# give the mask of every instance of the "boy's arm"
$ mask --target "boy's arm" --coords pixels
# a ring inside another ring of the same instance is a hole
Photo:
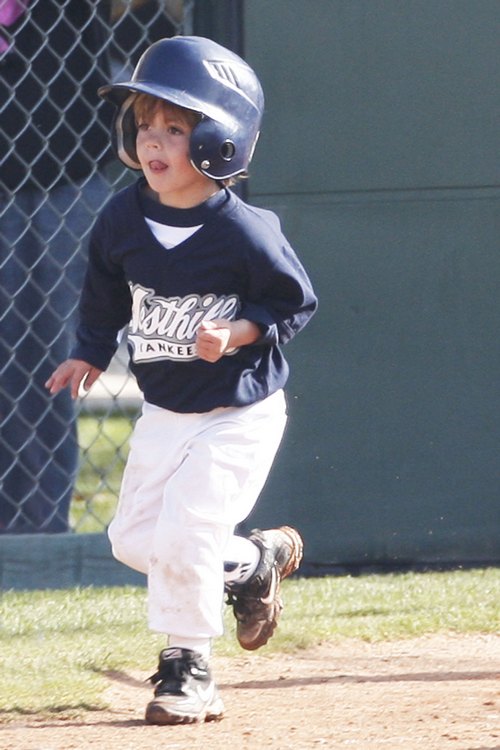
[[[274,268],[255,280],[254,292],[248,301],[243,304],[240,314],[246,319],[253,322],[259,328],[259,336],[256,341],[257,345],[272,346],[288,343],[309,321],[316,311],[318,302],[310,281],[304,270],[298,263],[291,269],[284,266]]]
[[[79,303],[79,321],[77,332],[76,343],[70,354],[71,359],[83,361],[102,371],[106,370],[118,346],[117,338],[120,331],[128,324],[131,314],[131,301],[130,290],[120,261],[115,261],[112,250],[115,246],[116,215],[106,208],[96,221],[90,237],[88,265]]]
[[[247,292],[238,315],[258,325],[261,334],[255,344],[261,346],[273,346],[286,344],[307,324],[316,311],[318,303],[317,298],[308,275],[299,259],[286,238],[281,234],[270,234],[267,242],[263,241],[249,253],[247,268],[248,277]]]

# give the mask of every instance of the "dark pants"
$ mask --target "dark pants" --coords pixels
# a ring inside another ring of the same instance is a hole
[[[85,186],[65,185],[51,190],[48,194],[35,190],[21,190],[13,197],[0,195],[0,533],[64,532],[68,530],[68,514],[78,463],[75,409],[67,389],[55,397],[49,395],[43,385],[57,365],[67,358],[73,341],[76,309],[86,264],[88,234],[96,214],[109,193],[106,183],[98,176],[87,181]]]

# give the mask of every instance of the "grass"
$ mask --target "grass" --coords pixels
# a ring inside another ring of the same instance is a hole
[[[23,713],[76,712],[101,709],[105,706],[103,673],[107,670],[154,670],[158,651],[165,643],[165,639],[149,632],[146,625],[146,591],[141,588],[78,589],[80,590],[19,593],[5,592],[0,602],[0,715],[7,719]],[[263,653],[307,648],[323,641],[357,638],[369,641],[404,638],[440,632],[473,633],[500,633],[500,569],[491,568],[482,570],[306,579],[296,578],[283,584],[286,607],[279,629]],[[113,414],[102,419],[82,414],[79,419],[81,466],[71,510],[71,526],[79,532],[102,532],[113,516],[134,419],[126,415]],[[215,642],[215,653],[228,656],[242,654],[234,638],[234,617],[226,607],[226,634]]]
[[[0,722],[24,714],[58,712],[78,713],[105,708],[103,671],[112,670],[154,670],[159,649],[165,644],[164,638],[148,631],[146,624],[146,593],[144,588],[95,588],[61,591],[5,592],[0,602]],[[370,642],[411,637],[438,632],[475,633],[498,633],[500,625],[500,569],[491,568],[479,570],[297,579],[285,581],[283,587],[286,608],[276,635],[260,653],[268,653],[304,649],[324,641],[357,638]],[[234,619],[230,610],[226,608],[226,634],[215,642],[215,653],[231,657],[242,653],[234,639]]]

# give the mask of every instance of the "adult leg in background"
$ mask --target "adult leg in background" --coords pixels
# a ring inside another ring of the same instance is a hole
[[[67,358],[73,341],[76,309],[86,264],[88,235],[97,212],[110,192],[103,178],[96,175],[81,186],[67,184],[53,189],[50,193],[34,190],[20,190],[12,197],[0,196],[0,430],[2,441],[0,456],[0,531],[4,533],[64,532],[68,530],[68,515],[78,461],[75,409],[67,389],[53,398],[44,387],[45,381],[58,364]]]

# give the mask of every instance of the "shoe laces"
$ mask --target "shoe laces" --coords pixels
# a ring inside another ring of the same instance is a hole
[[[158,688],[162,688],[168,683],[174,685],[178,688],[179,683],[182,683],[185,677],[191,674],[191,669],[194,663],[193,659],[188,656],[183,656],[175,657],[171,656],[160,660],[159,666],[157,672],[147,679],[154,685],[158,685]]]

